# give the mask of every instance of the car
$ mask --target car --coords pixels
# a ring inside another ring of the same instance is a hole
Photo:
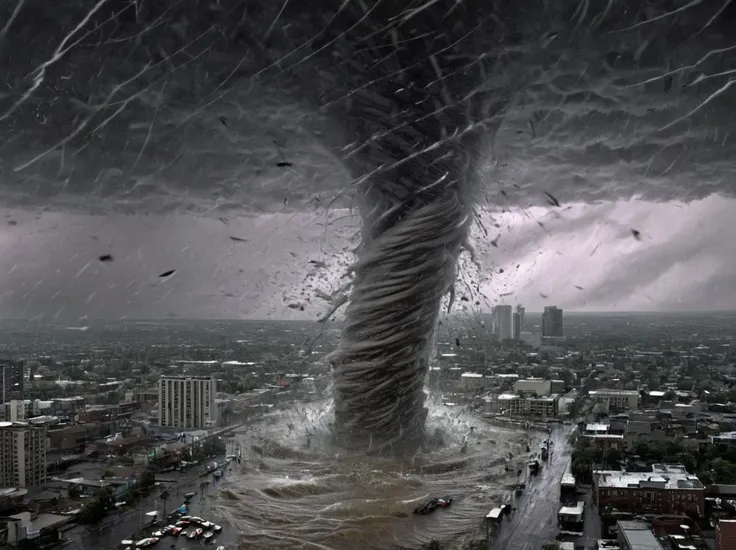
[[[209,529],[213,527],[214,525],[212,522],[205,520],[201,522],[200,521],[200,526],[205,529]]]
[[[438,508],[446,508],[451,506],[453,499],[451,498],[434,498],[422,506],[414,509],[414,514],[421,515],[426,515],[433,512]]]
[[[193,530],[189,532],[186,535],[188,539],[195,539],[197,535],[195,530]]]
[[[182,528],[180,527],[174,527],[171,532],[172,536],[178,536],[181,534],[182,530]]]
[[[184,494],[185,499],[192,499],[198,493],[194,492],[188,492]]]
[[[213,527],[213,531],[216,532],[218,532],[222,531],[222,527],[219,525],[214,525]]]
[[[181,529],[181,528],[185,528],[189,526],[190,525],[190,521],[186,520],[181,520],[177,522],[175,526]]]

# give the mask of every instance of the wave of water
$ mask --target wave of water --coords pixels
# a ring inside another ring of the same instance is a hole
[[[540,434],[491,425],[469,411],[437,405],[430,407],[428,430],[431,436],[430,448],[404,460],[346,455],[330,445],[328,405],[317,404],[273,415],[237,435],[243,451],[243,459],[238,471],[230,475],[219,496],[220,511],[241,531],[241,548],[305,549],[416,548],[431,540],[458,541],[481,534],[482,520],[489,510],[506,501],[516,480],[516,464],[506,472],[507,459],[526,460],[526,446],[541,438]],[[452,496],[455,500],[451,507],[426,516],[414,516],[413,509],[431,497]]]

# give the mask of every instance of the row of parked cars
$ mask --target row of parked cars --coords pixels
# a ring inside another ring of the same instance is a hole
[[[214,542],[214,538],[216,534],[222,531],[222,527],[212,522],[196,516],[182,516],[176,523],[165,526],[155,532],[149,537],[140,540],[135,544],[135,548],[146,548],[154,546],[162,539],[167,536],[185,537],[191,540],[196,539],[202,539],[206,542]],[[220,546],[216,550],[225,550],[224,546]],[[132,550],[131,547],[125,550]]]

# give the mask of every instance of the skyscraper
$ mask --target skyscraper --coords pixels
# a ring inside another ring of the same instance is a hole
[[[512,306],[508,305],[498,305],[493,308],[492,312],[494,333],[499,341],[507,340],[513,338],[513,325]]]
[[[554,337],[559,338],[563,337],[563,310],[558,308],[555,306],[548,306],[544,308],[544,312],[542,318],[542,337]]]
[[[524,329],[525,312],[525,308],[521,305],[517,305],[516,310],[513,315],[513,338],[517,340],[520,338],[521,333]]]
[[[24,387],[24,370],[22,361],[17,361],[4,359],[0,361],[0,399],[2,399],[2,403],[6,403],[14,399],[23,399]]]

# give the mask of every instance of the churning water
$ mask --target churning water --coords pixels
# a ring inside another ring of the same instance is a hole
[[[312,404],[272,415],[238,434],[243,459],[238,472],[231,474],[219,497],[222,512],[241,532],[241,548],[309,548],[334,549],[417,547],[433,539],[460,541],[467,537],[477,537],[481,532],[482,520],[489,510],[505,501],[517,480],[517,464],[506,471],[508,459],[525,460],[527,445],[542,437],[540,433],[492,425],[464,409],[435,405],[430,406],[427,428],[430,441],[426,449],[412,457],[397,459],[348,455],[330,444],[328,420],[332,418],[329,404]],[[455,500],[451,507],[426,516],[413,515],[413,509],[431,497],[452,496]]]

